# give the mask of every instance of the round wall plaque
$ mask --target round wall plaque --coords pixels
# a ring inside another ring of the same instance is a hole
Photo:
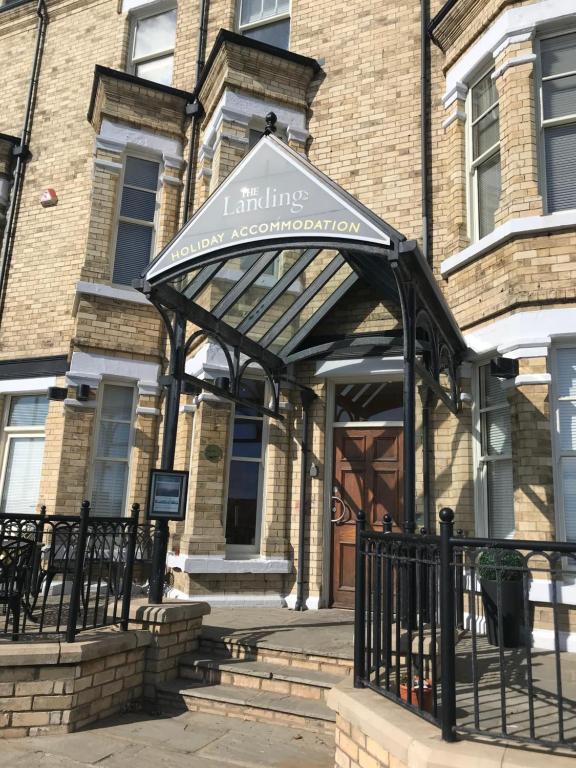
[[[206,446],[204,453],[205,458],[210,461],[215,463],[221,460],[223,456],[223,450],[217,445],[211,444]]]

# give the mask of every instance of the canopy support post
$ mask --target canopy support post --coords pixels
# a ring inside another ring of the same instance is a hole
[[[170,343],[170,379],[165,402],[164,429],[161,462],[161,470],[172,470],[174,466],[180,399],[185,360],[186,326],[186,319],[182,314],[176,313],[169,333]],[[169,534],[169,526],[167,520],[156,520],[152,559],[152,567],[150,581],[149,604],[162,604],[163,597]]]
[[[300,500],[299,536],[298,551],[297,574],[297,595],[294,610],[302,611],[306,610],[306,604],[304,596],[304,567],[305,559],[304,555],[306,523],[306,495],[308,442],[309,410],[316,396],[312,390],[305,388],[300,391],[302,410],[301,455]]]

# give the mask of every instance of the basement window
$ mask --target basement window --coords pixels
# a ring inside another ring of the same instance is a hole
[[[156,5],[156,12],[150,12],[146,15],[140,13],[132,20],[129,69],[137,76],[165,85],[171,85],[173,76],[174,52],[176,33],[176,9],[172,8],[159,12]]]
[[[290,0],[240,0],[239,15],[239,32],[247,37],[284,49],[289,49],[290,25]]]

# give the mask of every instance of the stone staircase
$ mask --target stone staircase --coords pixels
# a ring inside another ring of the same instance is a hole
[[[326,693],[346,676],[352,674],[352,660],[331,656],[313,655],[303,650],[267,646],[265,641],[242,640],[235,637],[213,637],[208,634],[201,637],[199,651],[181,658],[178,678],[160,686],[158,703],[163,710],[180,711],[184,710],[207,712],[250,720],[273,723],[320,733],[330,733],[334,731],[335,714],[325,703]]]

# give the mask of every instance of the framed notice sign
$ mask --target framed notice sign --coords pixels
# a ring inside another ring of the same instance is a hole
[[[167,471],[155,469],[151,471],[147,509],[148,520],[174,520],[179,521],[184,520],[186,511],[186,504],[188,477],[188,471]]]

